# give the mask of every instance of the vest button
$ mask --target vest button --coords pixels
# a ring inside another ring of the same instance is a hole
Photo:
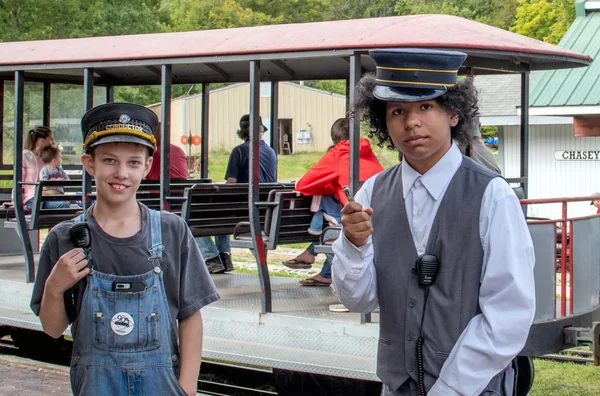
[[[413,367],[408,367],[407,372],[411,373],[413,371]]]
[[[415,302],[412,300],[411,300],[408,305],[410,308],[416,307],[415,306]]]
[[[410,341],[414,340],[413,339],[412,335],[407,335],[406,340],[410,342]]]
[[[173,355],[171,359],[172,359],[173,362],[176,362],[178,359],[177,355]]]

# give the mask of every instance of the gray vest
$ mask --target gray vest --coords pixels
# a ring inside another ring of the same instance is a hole
[[[430,289],[423,326],[424,336],[424,367],[426,388],[430,389],[439,375],[441,368],[457,340],[471,319],[480,312],[478,302],[483,256],[483,250],[480,239],[479,224],[481,203],[487,185],[496,175],[468,158],[464,157],[462,163],[451,181],[442,199],[431,229],[425,253],[436,255],[440,263],[436,282]],[[393,390],[397,389],[410,378],[416,381],[416,341],[418,337],[424,300],[424,288],[420,286],[414,269],[417,255],[406,213],[400,164],[379,173],[374,184],[371,203],[373,210],[372,222],[374,231],[373,235],[374,259],[380,308],[380,332],[377,373],[381,380]]]

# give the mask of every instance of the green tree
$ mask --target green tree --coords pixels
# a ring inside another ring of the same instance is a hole
[[[321,21],[327,17],[330,7],[330,0],[288,0],[284,1],[278,0],[239,0],[240,5],[245,8],[249,8],[255,12],[262,13],[270,16],[274,18],[280,18],[283,23],[295,23]]]
[[[164,29],[159,22],[158,8],[161,0],[129,0],[125,2],[117,0],[97,0],[93,1],[75,0],[0,0],[0,41],[36,40],[130,34],[157,32]]]
[[[184,31],[214,29],[274,24],[283,22],[283,17],[275,17],[259,12],[255,12],[249,8],[245,8],[234,0],[164,0],[161,5],[160,11],[163,21],[168,25],[168,29],[172,31]]]
[[[331,2],[329,13],[326,17],[329,20],[338,20],[353,19],[368,18],[383,17],[397,15],[394,9],[394,5],[393,1],[387,0],[351,0],[335,1],[335,0]]]
[[[410,0],[396,0],[394,10],[399,15],[430,14],[442,14],[460,16],[465,18],[501,28],[508,29],[514,22],[514,16],[516,12],[517,0]]]
[[[575,13],[574,0],[518,0],[519,4],[517,10],[515,23],[509,30],[523,35],[554,44],[558,43],[569,27],[575,18]]]

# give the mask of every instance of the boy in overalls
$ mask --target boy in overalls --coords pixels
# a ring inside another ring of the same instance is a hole
[[[45,332],[55,338],[61,336],[73,318],[71,329],[74,342],[71,366],[71,382],[73,393],[79,395],[195,395],[201,358],[203,327],[200,309],[220,298],[190,232],[181,218],[173,214],[151,210],[136,200],[136,190],[152,166],[152,154],[157,145],[153,135],[159,123],[156,115],[145,107],[126,103],[109,103],[90,110],[82,119],[83,147],[82,163],[87,172],[94,177],[97,194],[96,202],[85,213],[74,220],[63,222],[50,231],[42,248],[31,304],[33,311],[39,315]],[[74,227],[87,226],[91,242],[88,248],[75,247],[72,235]]]

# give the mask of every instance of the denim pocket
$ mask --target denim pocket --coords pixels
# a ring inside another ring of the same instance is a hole
[[[94,347],[113,352],[128,352],[132,353],[157,349],[160,347],[160,331],[161,319],[158,313],[159,295],[153,290],[134,293],[120,293],[99,289],[94,302],[94,308],[96,312],[94,316]]]

